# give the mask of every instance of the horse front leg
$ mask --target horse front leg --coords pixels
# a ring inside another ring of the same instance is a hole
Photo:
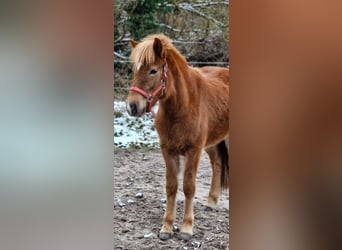
[[[162,148],[162,151],[166,166],[166,209],[163,218],[163,224],[159,236],[160,240],[166,240],[171,238],[172,234],[172,226],[174,221],[176,208],[176,197],[178,185],[178,181],[179,165],[180,164],[179,160],[179,156],[170,155],[168,151]]]
[[[183,189],[185,197],[185,204],[183,222],[181,229],[181,233],[180,235],[181,239],[186,240],[190,240],[193,233],[193,221],[194,217],[193,212],[193,199],[195,194],[196,188],[196,176],[199,162],[201,154],[201,149],[192,149],[188,151],[185,155],[186,160],[185,163],[185,167],[183,181]]]

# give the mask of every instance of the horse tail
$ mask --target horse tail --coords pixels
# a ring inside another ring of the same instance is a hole
[[[221,159],[221,178],[220,182],[221,190],[225,190],[228,189],[228,185],[229,167],[229,154],[227,146],[225,140],[224,140],[217,144],[217,147],[218,153]]]

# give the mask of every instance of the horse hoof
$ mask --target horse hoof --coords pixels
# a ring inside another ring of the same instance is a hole
[[[171,233],[160,232],[159,235],[159,239],[162,240],[167,240],[171,238]]]
[[[188,233],[182,232],[181,232],[179,236],[180,238],[180,239],[188,241],[191,239],[192,235]]]
[[[213,208],[209,206],[205,206],[204,211],[213,211]]]

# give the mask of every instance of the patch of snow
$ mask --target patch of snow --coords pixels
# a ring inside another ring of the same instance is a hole
[[[134,147],[137,148],[145,147],[152,148],[159,148],[159,139],[156,131],[154,125],[154,120],[151,114],[146,114],[138,118],[129,116],[126,110],[126,103],[122,101],[114,101],[114,146],[122,148]],[[152,109],[156,112],[157,106]]]
[[[191,4],[184,2],[182,3],[181,4],[180,2],[179,7],[184,9],[187,10],[191,10],[189,11],[193,10],[194,10],[194,9]]]

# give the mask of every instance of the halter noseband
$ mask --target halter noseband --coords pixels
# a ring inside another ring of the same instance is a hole
[[[151,112],[152,108],[155,104],[157,101],[156,99],[153,103],[154,96],[155,98],[159,92],[162,91],[163,94],[165,90],[165,84],[167,77],[167,63],[165,59],[164,58],[165,63],[163,66],[162,79],[161,77],[160,84],[152,91],[153,92],[149,94],[140,88],[134,86],[130,88],[130,91],[132,91],[136,92],[140,94],[144,97],[146,98],[147,104],[146,112]]]

